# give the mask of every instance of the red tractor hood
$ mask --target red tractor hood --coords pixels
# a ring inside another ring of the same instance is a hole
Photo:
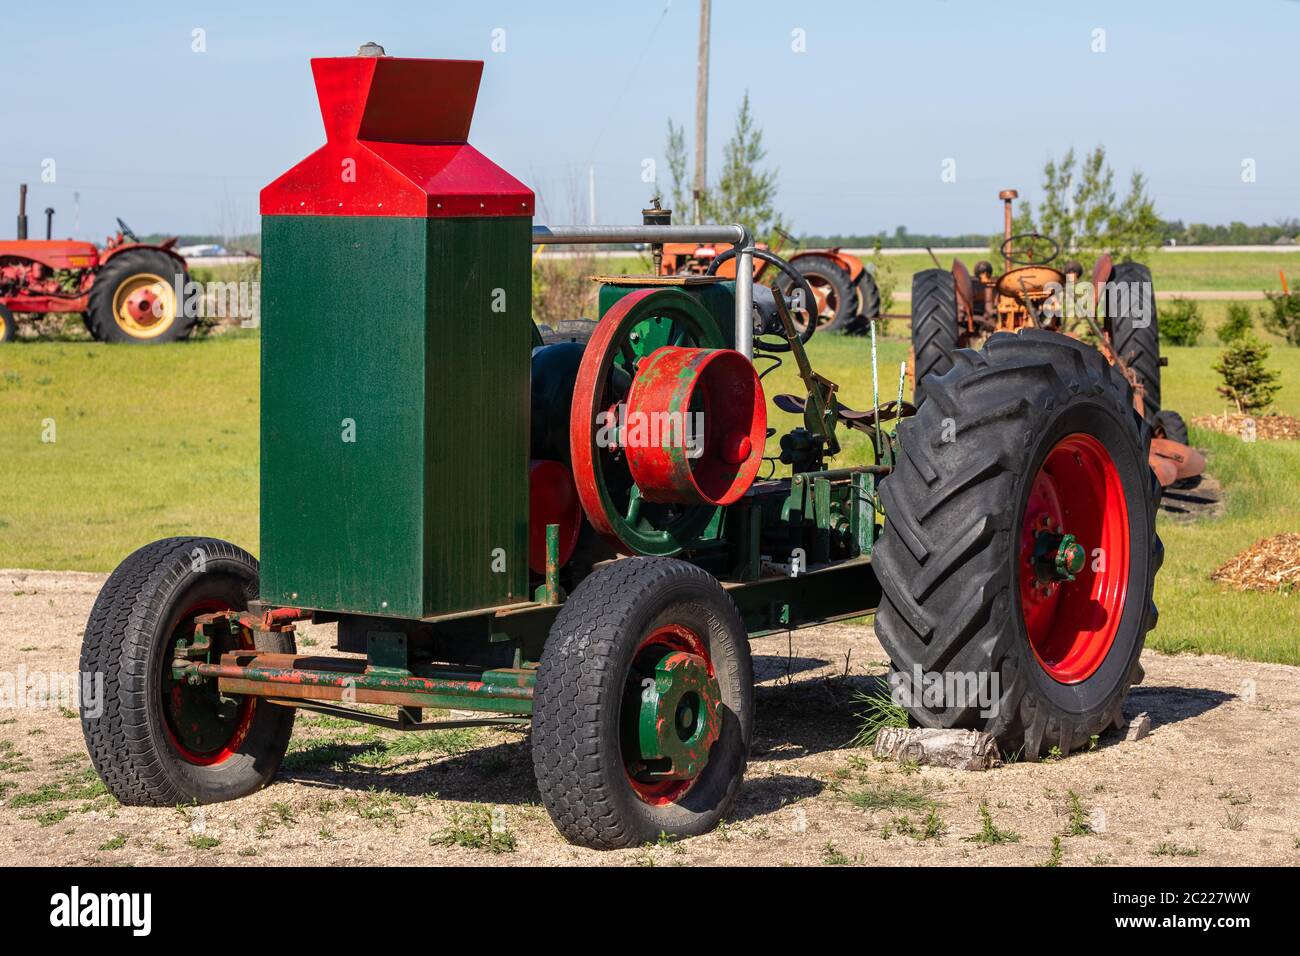
[[[9,240],[0,242],[0,258],[14,257],[32,260],[52,269],[84,269],[96,267],[99,263],[99,251],[93,243],[70,240]]]

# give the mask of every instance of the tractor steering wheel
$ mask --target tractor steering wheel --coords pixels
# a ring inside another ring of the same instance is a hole
[[[806,344],[812,337],[816,329],[816,319],[811,310],[816,308],[816,300],[811,287],[806,278],[789,262],[766,249],[752,249],[752,255],[777,267],[779,271],[791,279],[800,290],[804,304],[803,312],[808,316],[806,327],[797,334],[801,344]],[[791,346],[785,339],[771,341],[761,338],[762,330],[756,330],[755,347],[768,352],[790,352]],[[721,264],[735,257],[738,252],[734,246],[712,259],[706,271],[706,275],[715,275]],[[779,290],[774,290],[774,294],[780,294]]]
[[[140,242],[139,238],[135,235],[128,225],[124,222],[122,218],[117,217],[116,221],[123,236],[133,242]]]
[[[1051,262],[1059,255],[1060,247],[1058,243],[1050,237],[1036,233],[1014,234],[1001,244],[1001,254],[1012,263],[1020,266],[1041,265]],[[1052,252],[1042,258],[1035,260],[1034,255],[1034,244],[1040,242],[1050,244]],[[1018,247],[1014,245],[1020,240],[1025,240],[1025,245]]]

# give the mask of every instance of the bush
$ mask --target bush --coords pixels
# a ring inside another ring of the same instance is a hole
[[[1217,331],[1217,335],[1220,341],[1226,345],[1241,340],[1253,331],[1253,321],[1249,307],[1241,303],[1232,303],[1228,305],[1226,318]]]
[[[1248,414],[1268,408],[1280,386],[1276,384],[1281,373],[1266,368],[1264,362],[1270,352],[1269,347],[1251,335],[1247,335],[1227,348],[1213,368],[1220,374],[1225,383],[1216,390],[1235,404],[1239,413]]]
[[[597,267],[597,261],[584,246],[581,252],[572,258],[539,256],[533,263],[532,278],[532,318],[536,322],[556,329],[561,321],[596,317],[598,285],[589,278]]]
[[[1284,338],[1290,345],[1300,345],[1300,292],[1296,292],[1277,294],[1265,292],[1272,309],[1264,312],[1264,325],[1270,331]]]
[[[884,317],[894,311],[894,295],[897,283],[897,279],[892,266],[883,252],[880,240],[876,238],[871,259],[863,266],[871,271],[880,295],[880,305],[881,317],[877,320],[878,330],[882,335],[886,331],[888,320]]]
[[[1200,314],[1198,302],[1176,297],[1161,310],[1159,318],[1159,337],[1163,343],[1179,346],[1191,346],[1196,344],[1204,330],[1204,319]]]

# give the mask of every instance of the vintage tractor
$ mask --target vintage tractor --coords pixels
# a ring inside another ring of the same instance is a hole
[[[864,331],[868,322],[880,315],[881,299],[873,274],[858,257],[837,248],[800,249],[794,237],[782,231],[779,243],[773,251],[779,254],[786,242],[794,242],[796,251],[786,258],[805,279],[815,299],[817,319],[815,328],[828,331],[853,332]],[[657,275],[707,274],[719,251],[719,243],[666,243],[655,258]],[[755,280],[773,282],[788,298],[798,286],[791,276],[771,267],[771,263],[761,260],[755,263]],[[716,273],[726,278],[735,278],[735,262],[728,262]],[[793,315],[800,331],[804,333],[805,325],[803,314]],[[768,249],[764,243],[758,243],[755,248]]]
[[[121,218],[117,220],[119,231],[101,249],[89,242],[52,239],[54,209],[46,208],[46,239],[27,239],[26,186],[20,186],[17,240],[0,242],[0,342],[13,339],[16,330],[13,313],[84,313],[88,331],[97,341],[148,343],[185,339],[193,329],[196,310],[183,308],[188,276],[185,260],[173,250],[175,236],[159,245],[142,243]]]
[[[961,260],[954,259],[951,271],[939,268],[918,272],[912,279],[912,365],[915,401],[919,403],[925,394],[927,376],[950,370],[956,348],[978,348],[991,334],[1033,328],[1088,335],[1106,357],[1132,385],[1135,406],[1153,428],[1150,462],[1163,487],[1193,479],[1204,471],[1204,455],[1189,446],[1187,428],[1178,412],[1161,408],[1161,359],[1154,293],[1149,268],[1136,262],[1115,263],[1107,253],[1098,258],[1089,280],[1083,280],[1081,264],[1070,260],[1060,270],[1051,265],[1062,252],[1055,239],[1035,233],[1013,235],[1012,201],[1019,196],[1014,189],[998,193],[1004,204],[1003,272],[996,276],[989,261],[977,262],[973,277]]]
[[[898,400],[850,410],[806,355],[784,296],[753,284],[753,256],[802,283],[797,267],[753,243],[743,226],[532,227],[533,193],[466,143],[482,62],[391,58],[369,45],[357,56],[313,60],[328,143],[262,190],[264,257],[261,434],[261,562],[236,545],[205,537],[164,538],[130,554],[104,584],[85,629],[81,669],[104,677],[104,710],[81,713],[89,753],[106,786],[123,803],[160,806],[241,798],[275,777],[299,708],[400,730],[479,725],[531,726],[530,754],[542,802],[567,840],[607,849],[706,832],[722,819],[740,790],[755,723],[750,639],[875,612],[877,634],[893,660],[892,692],[922,725],[985,728],[1009,751],[1029,759],[1078,748],[1117,723],[1154,615],[1153,580],[1161,561],[1145,428],[1127,380],[1094,349],[1047,330],[992,336],[979,352],[958,349],[948,372],[930,377],[920,413]],[[600,285],[600,317],[590,340],[543,345],[530,316],[529,239],[534,243],[727,243],[714,268],[738,260],[736,280],[710,275],[616,277]],[[794,416],[773,430],[755,355],[793,359],[803,394],[776,396],[775,409]],[[296,649],[295,624],[334,624],[339,655]],[[846,428],[863,432],[869,452],[848,461],[838,441]],[[355,161],[355,180],[340,180],[341,160]],[[357,307],[365,310],[368,334],[356,335]]]

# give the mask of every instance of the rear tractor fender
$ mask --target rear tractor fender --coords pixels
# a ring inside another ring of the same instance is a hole
[[[140,250],[158,252],[169,256],[181,270],[187,271],[187,261],[172,249],[172,241],[170,240],[162,245],[143,243],[127,243],[104,251],[101,255],[99,264],[100,268],[117,255],[127,252]]]
[[[827,250],[812,250],[798,251],[791,254],[787,261],[793,262],[801,258],[818,258],[829,259],[849,274],[850,282],[856,282],[864,269],[863,262],[858,257],[846,254],[837,249],[829,249]]]

